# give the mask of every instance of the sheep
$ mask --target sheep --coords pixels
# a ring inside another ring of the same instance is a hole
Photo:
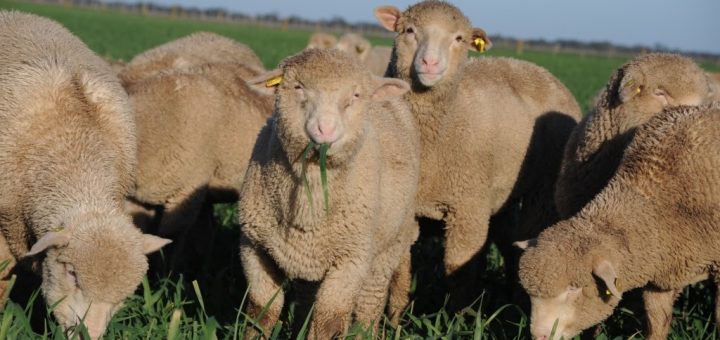
[[[182,38],[174,40],[144,52],[134,57],[126,66],[119,76],[124,85],[129,84],[154,75],[163,71],[185,69],[208,63],[241,63],[254,72],[261,73],[265,71],[263,63],[251,48],[241,43],[217,34],[209,32],[197,32]]]
[[[389,62],[392,51],[392,48],[384,46],[372,46],[368,40],[358,34],[352,33],[347,33],[341,36],[335,47],[336,48],[357,57],[363,64],[367,66],[372,73],[379,76],[384,76]]]
[[[398,98],[409,89],[408,83],[395,79],[374,77],[358,62],[343,52],[330,49],[311,49],[283,61],[279,70],[252,82],[262,88],[268,79],[283,79],[277,87],[274,116],[259,134],[243,184],[238,209],[241,231],[240,252],[243,270],[248,281],[248,315],[257,319],[263,331],[267,331],[278,319],[285,299],[280,286],[286,278],[320,282],[309,333],[312,338],[326,339],[346,331],[351,314],[362,324],[376,327],[390,288],[389,314],[396,320],[407,301],[410,282],[410,247],[419,234],[413,210],[419,172],[420,147],[419,133],[407,104]],[[322,171],[314,156],[318,150],[308,143],[319,145],[321,163],[323,146],[330,146],[327,156],[327,184],[329,196],[321,194]],[[253,336],[257,330],[251,329],[246,336]]]
[[[333,48],[337,42],[337,38],[332,34],[324,32],[317,32],[312,34],[307,45],[306,49],[317,48]]]
[[[568,89],[546,70],[534,64],[510,58],[480,58],[467,60],[467,50],[485,51],[493,45],[481,28],[474,28],[460,10],[449,3],[438,1],[424,1],[411,6],[404,12],[392,6],[382,6],[375,9],[375,15],[383,27],[397,33],[387,75],[411,82],[413,90],[405,95],[421,130],[422,145],[421,176],[417,200],[417,215],[446,222],[444,267],[451,293],[450,309],[472,300],[471,289],[475,286],[475,259],[486,241],[490,217],[494,215],[507,220],[512,219],[514,206],[521,202],[520,227],[505,226],[505,237],[511,240],[520,240],[536,234],[557,219],[553,202],[553,189],[566,140],[580,117],[580,108]],[[498,242],[504,255],[511,256],[513,252],[510,241]],[[512,267],[516,261],[509,258],[507,270],[509,275],[515,275]]]
[[[165,207],[157,232],[162,236],[179,238],[195,224],[204,205],[237,201],[240,187],[257,135],[272,111],[272,95],[258,95],[246,85],[245,80],[258,76],[257,72],[242,64],[224,63],[214,63],[188,68],[181,72],[170,72],[151,77],[130,85],[126,89],[135,112],[138,132],[138,168],[132,200],[148,205]]]
[[[532,300],[531,333],[537,339],[548,339],[553,328],[556,336],[568,339],[609,316],[625,292],[641,286],[648,319],[648,339],[665,339],[668,333],[674,300],[683,287],[712,275],[717,285],[720,254],[717,239],[720,235],[720,151],[720,138],[716,132],[720,127],[720,101],[702,106],[685,106],[671,107],[651,118],[637,129],[635,136],[626,149],[616,173],[604,189],[576,215],[547,229],[535,240],[520,244],[526,249],[520,260],[520,279]],[[720,310],[716,310],[716,320],[720,323]]]
[[[166,244],[168,240],[142,233],[133,226],[128,216],[122,213],[121,204],[133,181],[136,142],[134,119],[125,93],[107,64],[60,24],[42,17],[13,11],[0,11],[0,114],[0,185],[3,189],[0,199],[0,229],[8,247],[11,264],[18,260],[39,270],[42,276],[41,290],[57,321],[66,329],[76,326],[82,319],[92,339],[98,339],[102,335],[113,314],[119,309],[124,299],[134,292],[148,267],[146,255]],[[43,253],[44,258],[34,256]]]
[[[709,82],[701,68],[690,59],[679,55],[669,54],[648,54],[637,57],[620,67],[613,75],[600,95],[594,108],[579,124],[572,133],[567,145],[556,187],[555,198],[558,211],[561,217],[566,218],[575,214],[603,188],[615,172],[625,148],[632,139],[635,129],[667,106],[676,105],[698,105],[713,99]]]

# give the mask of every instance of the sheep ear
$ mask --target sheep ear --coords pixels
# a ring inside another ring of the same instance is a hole
[[[25,257],[33,256],[42,252],[46,250],[51,247],[58,247],[65,246],[69,243],[70,239],[70,233],[65,230],[54,232],[49,232],[45,234],[39,239],[36,242],[27,253],[22,256]]]
[[[395,32],[399,31],[398,30],[397,24],[402,14],[402,13],[397,7],[393,6],[382,6],[375,8],[374,13],[380,24],[389,31]]]
[[[609,293],[620,299],[622,295],[616,286],[617,275],[612,264],[606,260],[602,260],[595,264],[593,270],[593,274],[602,280],[605,284]]]
[[[270,71],[248,81],[247,80],[247,85],[252,89],[257,92],[264,95],[271,95],[275,94],[277,87],[282,83],[283,77],[283,73],[281,69],[276,69],[271,71]]]
[[[483,53],[489,50],[493,45],[491,41],[484,30],[480,28],[473,28],[472,33],[470,44],[468,47],[470,49],[478,52]]]
[[[644,90],[645,84],[644,78],[640,72],[633,72],[633,69],[627,68],[623,70],[622,78],[620,81],[618,89],[618,97],[623,104],[639,94]]]
[[[523,241],[517,241],[513,243],[513,247],[514,246],[522,250],[526,250],[528,248],[532,247],[536,247],[537,243],[537,238],[532,238],[534,239],[530,239]]]
[[[411,89],[408,83],[402,80],[394,78],[373,77],[374,90],[372,95],[372,99],[377,100],[383,100],[395,97],[400,97]]]
[[[661,89],[658,88],[653,91],[653,97],[661,103],[663,107],[665,107],[669,105],[672,98],[671,97],[665,90]]]
[[[360,55],[364,52],[370,49],[371,47],[370,43],[367,41],[363,41],[360,43],[355,47],[356,51],[357,54]]]
[[[143,254],[149,254],[159,250],[164,246],[172,242],[171,240],[148,234],[142,234],[142,248]]]

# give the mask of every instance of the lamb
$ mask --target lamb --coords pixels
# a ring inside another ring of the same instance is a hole
[[[379,76],[384,76],[389,63],[392,50],[392,48],[384,46],[372,46],[368,40],[361,36],[354,33],[347,33],[341,36],[335,47],[336,48],[357,57],[363,64],[367,66],[372,73]]]
[[[131,195],[133,200],[146,205],[165,207],[158,228],[159,235],[182,239],[182,235],[195,224],[203,207],[213,203],[234,202],[238,200],[238,194],[257,135],[266,122],[272,110],[272,95],[258,95],[245,84],[246,80],[259,75],[256,71],[242,64],[224,63],[212,63],[186,69],[181,72],[168,72],[131,84],[126,88],[135,111],[138,133],[138,167],[135,187]],[[140,210],[136,217],[138,221],[147,220]],[[141,227],[148,227],[140,222]]]
[[[568,89],[546,70],[528,62],[507,58],[483,58],[467,60],[467,50],[485,51],[493,46],[482,29],[474,28],[458,8],[446,2],[431,0],[412,5],[404,13],[392,5],[375,8],[375,15],[385,28],[397,33],[387,75],[409,81],[413,90],[405,95],[421,130],[422,147],[421,174],[417,200],[416,215],[445,221],[445,271],[448,275],[452,307],[474,300],[471,291],[475,286],[475,257],[486,242],[490,216],[512,219],[512,209],[521,202],[520,227],[504,226],[507,239],[520,240],[536,234],[557,219],[553,202],[553,190],[566,140],[580,116],[580,108]],[[498,242],[505,256],[512,254],[510,241]],[[512,276],[514,260],[508,260],[508,274]]]
[[[565,154],[555,192],[555,198],[558,211],[561,217],[566,218],[575,214],[605,186],[616,170],[625,149],[632,139],[636,128],[641,125],[665,107],[676,105],[700,105],[713,99],[713,92],[702,69],[690,59],[679,55],[669,54],[647,54],[635,58],[618,69],[612,76],[605,89],[599,96],[595,107],[580,123],[572,133],[566,148]]]
[[[711,276],[717,285],[720,279],[717,275],[720,251],[717,241],[720,231],[720,139],[717,132],[720,127],[720,101],[702,106],[682,106],[669,108],[651,118],[637,129],[635,136],[627,148],[615,175],[604,189],[575,216],[548,228],[536,240],[522,243],[527,249],[520,259],[520,279],[532,300],[531,333],[537,339],[548,339],[554,326],[556,337],[563,336],[568,339],[610,315],[624,293],[641,286],[648,319],[648,339],[666,339],[669,329],[674,299],[685,286]],[[716,309],[716,320],[720,323],[720,315]]]
[[[278,71],[262,77],[255,83],[264,88],[267,79],[283,79],[277,89],[274,115],[259,135],[242,188],[238,212],[241,228],[241,259],[249,287],[247,313],[258,320],[263,331],[267,331],[278,319],[285,299],[280,287],[286,278],[320,282],[310,328],[310,338],[326,339],[345,332],[352,317],[366,326],[377,325],[390,291],[389,313],[395,321],[407,302],[410,283],[410,247],[420,233],[414,219],[413,207],[419,174],[420,144],[418,131],[407,103],[397,98],[409,89],[408,83],[395,79],[374,77],[353,58],[340,51],[328,49],[311,49],[285,60]],[[326,182],[322,171],[323,153],[328,145]],[[322,181],[328,184],[329,196],[321,194]],[[319,151],[319,161],[312,160]],[[257,330],[249,330],[251,337]]]
[[[185,37],[158,46],[134,57],[126,66],[124,71],[119,74],[121,81],[126,85],[154,75],[163,71],[185,69],[209,63],[241,63],[258,74],[265,71],[262,62],[252,49],[241,43],[217,34],[208,32],[197,32]]]
[[[317,32],[312,34],[307,45],[306,49],[317,48],[333,48],[337,42],[337,38],[332,34],[324,32]]]
[[[113,314],[121,307],[123,300],[134,292],[148,267],[146,254],[160,248],[169,241],[150,235],[144,235],[133,226],[128,216],[122,213],[121,204],[133,181],[136,142],[134,119],[125,93],[107,64],[66,29],[54,21],[34,15],[11,11],[0,11],[0,105],[0,185],[3,189],[0,199],[0,230],[6,244],[1,255],[14,264],[17,260],[39,270],[42,276],[42,294],[58,322],[66,329],[74,328],[82,319],[92,339],[101,337]],[[44,258],[34,256],[43,253]]]

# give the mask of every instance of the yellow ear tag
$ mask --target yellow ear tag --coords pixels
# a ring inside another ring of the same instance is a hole
[[[641,87],[637,87],[635,93],[636,94],[642,93],[641,92]]]
[[[608,296],[612,295],[612,294],[607,288],[605,291],[605,295]]]
[[[485,51],[485,47],[486,43],[484,39],[479,37],[474,39],[474,44],[478,49],[480,53],[484,53]]]
[[[281,74],[280,76],[277,76],[266,81],[265,86],[269,88],[272,87],[279,85],[282,81],[283,78]]]

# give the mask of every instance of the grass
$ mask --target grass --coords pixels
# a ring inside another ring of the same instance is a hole
[[[107,330],[107,339],[240,339],[245,329],[254,323],[241,312],[247,290],[238,258],[238,229],[233,207],[229,205],[218,205],[213,211],[217,228],[193,231],[194,248],[185,260],[183,273],[168,273],[162,253],[151,257],[152,268],[140,287],[113,319]],[[426,227],[413,250],[413,261],[416,274],[413,283],[413,301],[406,311],[399,326],[395,329],[384,320],[380,328],[385,339],[521,339],[527,337],[528,320],[500,295],[504,286],[503,260],[494,246],[489,246],[484,256],[486,264],[478,284],[482,293],[473,305],[456,314],[450,314],[443,308],[447,289],[442,282],[442,232]],[[268,68],[273,68],[283,57],[302,50],[310,33],[165,17],[147,17],[124,13],[15,2],[0,0],[0,8],[11,8],[39,14],[60,21],[101,55],[127,60],[136,54],[159,44],[199,30],[213,31],[246,43],[258,53]],[[49,315],[52,307],[44,305],[38,289],[39,284],[37,276],[19,271],[9,301],[0,313],[0,339],[63,339],[66,335]],[[626,61],[620,58],[544,53],[529,51],[517,56],[513,51],[495,49],[485,54],[491,56],[510,56],[528,60],[545,67],[565,83],[586,110],[593,96],[604,84],[613,70]],[[670,339],[717,339],[717,334],[712,317],[714,293],[710,284],[700,283],[683,291],[676,305]],[[599,339],[640,338],[643,325],[641,309],[637,299],[629,296],[626,301],[607,322],[589,334]],[[283,321],[271,329],[271,339],[303,338],[307,327],[308,306],[297,303],[289,303],[284,312]],[[361,338],[369,338],[373,335],[355,325],[350,332]],[[298,287],[288,283],[289,297]],[[374,39],[374,43],[389,44],[388,40]],[[707,66],[710,71],[718,67]]]

